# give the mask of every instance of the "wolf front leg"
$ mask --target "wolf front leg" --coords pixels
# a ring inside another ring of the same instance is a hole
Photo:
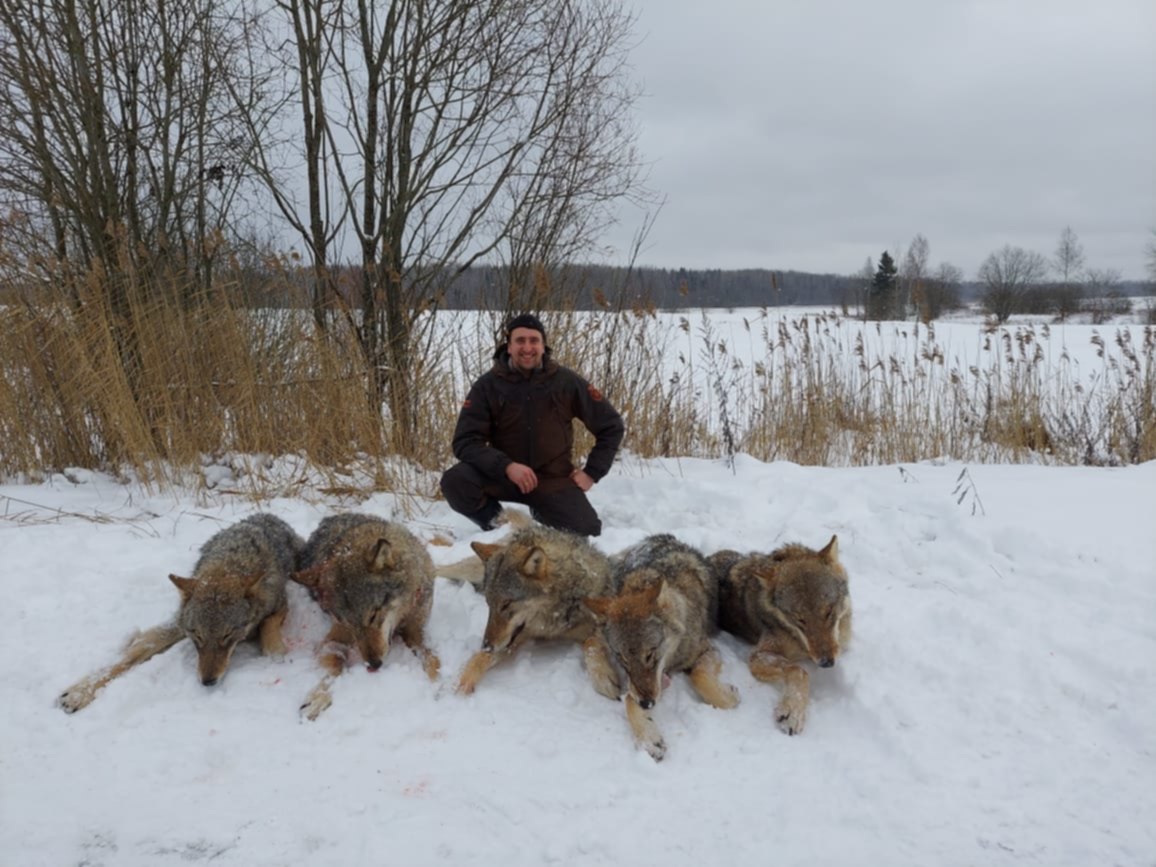
[[[334,680],[341,675],[347,664],[353,644],[353,634],[348,628],[340,624],[334,624],[322,643],[319,655],[319,662],[326,673],[319,683],[310,692],[300,707],[300,712],[306,719],[313,721],[332,704],[331,686]]]
[[[600,694],[616,702],[621,697],[621,689],[617,673],[610,659],[610,651],[603,633],[599,630],[582,642],[583,655],[588,675],[595,690]]]
[[[156,655],[169,649],[185,637],[182,629],[174,623],[168,623],[136,634],[128,643],[120,659],[112,665],[91,674],[64,691],[58,698],[58,704],[66,712],[73,713],[85,707],[93,701],[100,689],[121,675]]]
[[[716,650],[712,648],[701,655],[688,673],[691,684],[702,699],[713,707],[723,709],[730,709],[739,705],[740,697],[737,688],[732,685],[723,683],[720,679],[722,663]]]
[[[484,650],[475,653],[467,663],[460,676],[457,688],[457,692],[464,695],[472,694],[475,690],[478,683],[488,670],[498,662],[498,656],[494,652]]]
[[[776,722],[781,730],[789,735],[800,734],[804,728],[809,697],[809,675],[805,669],[781,655],[772,643],[760,642],[750,657],[749,666],[752,675],[758,680],[777,685],[783,690],[775,712]]]
[[[484,649],[476,653],[467,663],[460,676],[457,688],[457,693],[465,695],[472,694],[481,678],[502,659],[513,656],[519,648],[529,640],[526,631],[519,629],[514,636],[504,648],[499,650],[492,650]]]
[[[440,659],[426,644],[424,638],[425,619],[416,616],[412,616],[401,623],[398,630],[398,634],[401,639],[422,662],[423,668],[428,678],[432,681],[437,679],[440,668]]]
[[[657,762],[664,758],[666,750],[666,744],[658,728],[650,714],[642,708],[633,695],[627,694],[625,701],[627,719],[632,731],[636,744],[642,748]]]
[[[259,645],[263,655],[283,656],[288,651],[283,638],[283,628],[288,612],[288,603],[286,598],[277,610],[263,620],[259,626]]]

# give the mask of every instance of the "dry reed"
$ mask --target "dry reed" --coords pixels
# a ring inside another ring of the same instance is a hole
[[[73,304],[32,302],[26,294],[0,309],[5,338],[0,354],[0,475],[9,479],[78,466],[124,474],[151,486],[213,482],[201,467],[232,460],[254,497],[310,484],[356,496],[375,490],[435,497],[438,470],[453,461],[448,446],[466,384],[485,369],[502,321],[499,313],[439,313],[415,330],[411,373],[418,398],[416,454],[389,455],[388,410],[369,395],[353,317],[337,320],[323,333],[303,310],[239,307],[223,291],[180,301],[131,293],[127,313],[110,311],[95,275],[77,283]],[[625,446],[633,455],[733,458],[735,454],[814,465],[862,465],[944,458],[962,461],[1116,465],[1156,459],[1156,329],[1117,328],[1110,339],[1096,336],[1101,369],[1086,376],[1054,345],[1048,328],[1004,327],[986,332],[972,362],[949,358],[932,327],[909,323],[863,325],[833,315],[779,315],[763,310],[742,321],[741,341],[719,333],[708,311],[671,316],[640,307],[591,313],[561,310],[543,312],[556,357],[596,382],[628,420]],[[293,457],[291,478],[262,475],[269,459]],[[115,335],[123,333],[127,314],[133,337],[131,365]]]

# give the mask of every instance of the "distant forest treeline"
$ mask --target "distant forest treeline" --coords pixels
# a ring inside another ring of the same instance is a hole
[[[579,310],[612,306],[652,305],[658,309],[804,306],[861,307],[868,286],[862,276],[754,269],[668,269],[647,267],[631,268],[592,265],[567,268],[563,273],[545,280],[542,285],[520,294],[522,298],[544,300],[541,304],[527,303],[520,306],[551,307],[550,301],[562,298]],[[441,303],[449,309],[502,308],[511,296],[510,278],[503,268],[485,265],[467,269],[450,282]],[[959,299],[966,304],[981,297],[983,286],[975,281],[959,283]],[[1147,295],[1148,285],[1139,281],[1123,281],[1112,288],[1124,295]]]
[[[800,305],[853,305],[863,287],[862,280],[842,275],[751,269],[733,270],[713,269],[703,270],[619,267],[591,265],[569,267],[547,279],[548,285],[540,285],[513,295],[525,298],[564,298],[579,309],[592,309],[609,304],[613,306],[652,305],[660,309],[687,307],[750,307]],[[503,268],[482,266],[463,271],[450,285],[444,299],[445,306],[456,309],[501,306],[510,294],[510,279]]]

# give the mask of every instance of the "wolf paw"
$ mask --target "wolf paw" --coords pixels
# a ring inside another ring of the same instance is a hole
[[[775,716],[778,727],[785,733],[791,736],[802,733],[806,720],[806,706],[787,701],[783,701],[777,706]]]
[[[659,738],[642,742],[642,747],[651,757],[654,761],[659,762],[663,760],[666,752],[666,745],[664,739],[660,737]]]
[[[741,698],[739,691],[735,686],[728,684],[721,684],[717,702],[714,706],[721,709],[733,709],[739,705]]]
[[[440,670],[440,658],[431,652],[428,652],[422,659],[422,666],[425,673],[431,681],[437,681]]]
[[[481,678],[495,664],[495,657],[492,652],[483,650],[475,654],[467,663],[458,680],[457,691],[459,695],[468,695],[472,694]]]
[[[465,696],[471,695],[474,693],[476,686],[476,681],[467,677],[463,676],[459,681],[455,690],[457,694]]]
[[[616,677],[610,676],[600,677],[592,675],[590,679],[593,687],[597,693],[613,701],[619,701],[622,695],[622,691]]]
[[[90,704],[95,697],[96,691],[90,684],[82,683],[69,688],[58,697],[57,704],[67,713],[74,713]]]
[[[332,704],[332,698],[327,688],[322,687],[318,687],[311,692],[300,708],[302,715],[308,720],[313,721]]]

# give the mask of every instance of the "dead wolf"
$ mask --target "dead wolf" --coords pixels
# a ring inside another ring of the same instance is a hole
[[[737,688],[720,682],[721,660],[710,639],[717,628],[718,591],[716,579],[703,555],[668,533],[648,537],[617,556],[612,574],[613,596],[587,598],[583,601],[595,614],[603,626],[610,647],[627,676],[626,714],[635,739],[656,761],[663,759],[667,746],[650,713],[672,672],[687,671],[692,686],[704,701],[717,708],[733,708],[740,702]]]
[[[424,632],[433,603],[434,567],[426,546],[403,525],[366,514],[347,513],[324,518],[309,538],[301,559],[302,569],[291,578],[306,587],[334,622],[320,649],[320,662],[327,674],[307,698],[301,709],[307,718],[314,719],[331,704],[330,684],[342,673],[355,647],[371,672],[381,668],[395,631],[422,661],[425,672],[431,680],[436,679],[440,663],[437,656],[425,645]]]
[[[134,635],[117,663],[93,673],[67,689],[59,698],[59,705],[70,714],[88,705],[108,682],[188,637],[197,650],[199,680],[208,687],[223,677],[237,643],[245,639],[257,637],[263,654],[285,654],[282,629],[287,610],[286,585],[290,574],[296,567],[305,542],[282,520],[271,514],[259,513],[217,532],[202,547],[191,578],[168,576],[180,593],[180,606],[173,621]]]
[[[784,545],[769,554],[753,553],[743,555],[731,550],[720,551],[708,558],[720,584],[720,627],[755,645],[749,660],[750,671],[757,679],[781,686],[783,692],[776,710],[776,722],[789,736],[803,732],[809,696],[809,673],[800,663],[810,661],[824,668],[832,667],[850,640],[852,615],[847,573],[838,558],[837,536],[833,536],[826,546],[818,551],[796,543]]]
[[[619,686],[601,630],[597,628],[593,613],[580,603],[585,597],[604,594],[609,590],[610,560],[583,537],[570,532],[534,525],[517,530],[503,544],[472,543],[472,548],[485,566],[481,586],[489,611],[481,649],[468,661],[458,681],[458,693],[471,694],[484,674],[503,658],[514,654],[519,647],[533,639],[561,639],[581,642],[587,672],[596,691],[617,701]]]

